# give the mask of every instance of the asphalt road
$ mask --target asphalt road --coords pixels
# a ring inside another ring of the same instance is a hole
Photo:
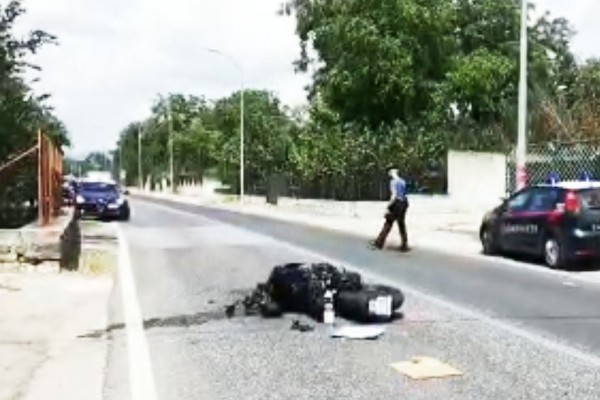
[[[600,294],[593,285],[566,286],[557,277],[507,269],[494,260],[483,262],[419,249],[408,255],[368,250],[360,238],[261,218],[177,204],[159,205],[134,200],[134,218],[129,224],[122,225],[130,255],[139,306],[144,320],[153,381],[159,399],[365,399],[439,399],[596,399],[600,384],[600,365],[595,357],[600,347],[597,311]],[[405,318],[387,326],[385,334],[378,341],[360,342],[330,340],[324,327],[318,325],[314,332],[300,333],[289,329],[294,316],[273,320],[253,318],[223,318],[223,307],[266,278],[272,266],[284,262],[320,260],[286,246],[286,242],[344,261],[410,290],[404,310]],[[107,400],[129,398],[131,371],[145,366],[130,352],[124,322],[123,305],[118,281],[110,302],[111,332],[104,393]],[[464,372],[463,377],[426,382],[413,382],[396,373],[388,364],[423,354],[446,361]],[[470,310],[482,311],[493,319],[482,319],[431,299],[428,292]],[[586,348],[585,355],[574,347]],[[514,325],[523,329],[505,329]]]
[[[587,351],[600,354],[600,287],[599,283],[571,282],[565,277],[524,269],[507,268],[507,262],[492,258],[482,260],[429,250],[416,250],[408,254],[401,254],[394,251],[375,252],[367,248],[366,243],[356,236],[255,216],[189,205],[153,200],[156,204],[165,204],[178,209],[252,230],[363,268],[403,285],[408,285],[456,304],[481,311],[498,320],[506,320]]]

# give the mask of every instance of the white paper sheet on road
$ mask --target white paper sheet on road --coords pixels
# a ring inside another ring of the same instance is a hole
[[[358,340],[375,339],[384,334],[385,328],[377,326],[342,326],[331,331],[331,337],[338,338],[356,339]]]

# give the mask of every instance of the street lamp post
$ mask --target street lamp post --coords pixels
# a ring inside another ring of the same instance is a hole
[[[518,136],[516,152],[516,182],[517,190],[522,189],[527,183],[526,159],[527,153],[527,46],[528,37],[527,32],[527,0],[521,0],[521,22],[520,45],[520,65],[518,103],[519,108],[518,115]]]
[[[119,139],[119,162],[118,167],[119,165],[118,174],[118,179],[119,183],[123,186],[124,185],[123,178],[123,145]]]
[[[169,145],[169,154],[170,158],[169,162],[170,166],[170,176],[171,190],[173,193],[176,191],[174,175],[174,148],[173,150],[174,145],[173,130],[172,117],[171,100],[170,95],[167,100],[167,113],[168,123]]]
[[[139,127],[138,128],[138,181],[139,189],[143,191],[142,159],[142,145],[143,123],[140,123]]]
[[[240,88],[241,86],[240,95],[240,166],[239,170],[240,190],[240,203],[244,204],[244,175],[245,177],[244,164],[245,142],[244,138],[245,134],[244,111],[245,105],[244,94],[245,90],[244,73],[243,69],[240,64],[231,56],[216,49],[208,48],[207,50],[212,53],[216,54],[227,59],[237,68],[240,75]]]

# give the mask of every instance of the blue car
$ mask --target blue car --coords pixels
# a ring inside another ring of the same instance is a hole
[[[115,182],[87,181],[84,180],[79,183],[77,188],[76,203],[76,210],[79,217],[93,217],[103,219],[110,219],[124,221],[130,220],[130,207],[126,196],[126,192],[122,192],[119,186]]]

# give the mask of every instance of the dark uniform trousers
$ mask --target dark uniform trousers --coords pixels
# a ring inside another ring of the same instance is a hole
[[[398,224],[399,231],[401,239],[401,249],[408,249],[408,240],[405,220],[408,207],[408,199],[397,199],[388,206],[388,211],[385,216],[385,222],[379,235],[374,244],[379,248],[383,248],[386,240],[395,222]]]

